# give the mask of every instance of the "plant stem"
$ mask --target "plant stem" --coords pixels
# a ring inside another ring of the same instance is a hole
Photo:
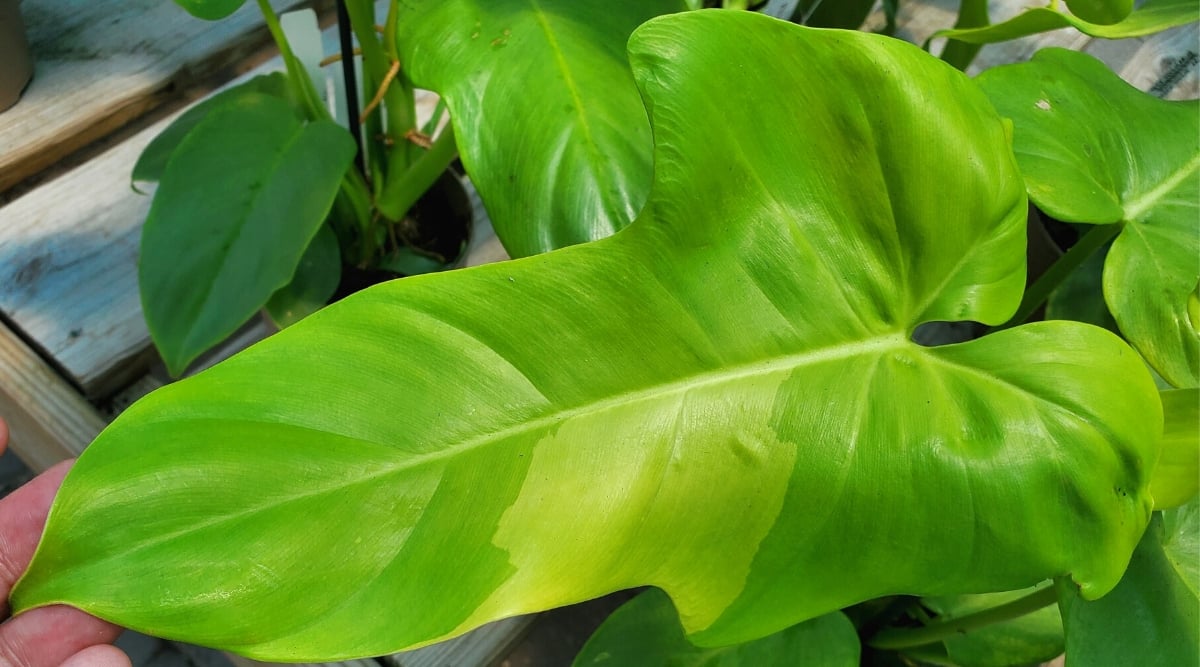
[[[986,27],[990,22],[987,0],[963,0],[960,5],[958,17],[954,26],[955,29]],[[963,42],[956,40],[948,39],[939,58],[962,71],[966,70],[981,49],[982,45]]]
[[[423,193],[431,187],[449,166],[457,152],[452,126],[447,126],[434,142],[430,149],[419,157],[397,178],[389,179],[376,203],[377,208],[383,216],[391,220],[399,220],[420,197]]]
[[[258,0],[258,4],[268,28],[284,61],[287,70],[288,80],[296,96],[311,120],[330,119],[330,113],[321,101],[307,72],[292,50],[276,14],[267,0]]]
[[[877,649],[888,650],[901,650],[930,644],[983,627],[1005,621],[1015,619],[1056,603],[1058,599],[1057,591],[1054,586],[1048,586],[1029,595],[999,606],[961,617],[933,623],[919,628],[892,628],[883,630],[867,641],[868,645]]]
[[[342,56],[341,61],[347,112],[347,121],[348,129],[354,138],[357,149],[355,162],[360,173],[367,174],[364,161],[365,156],[358,112],[358,93],[355,70],[354,48],[349,16],[346,10],[345,0],[337,0],[337,18],[340,47]]]
[[[1096,224],[1038,279],[1027,289],[1015,315],[1004,324],[994,327],[989,331],[999,331],[1022,324],[1043,304],[1054,290],[1093,253],[1115,237],[1123,227],[1122,223]]]

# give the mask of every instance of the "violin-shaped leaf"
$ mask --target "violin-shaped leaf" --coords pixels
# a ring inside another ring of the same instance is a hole
[[[418,85],[437,91],[447,103],[463,164],[480,193],[498,235],[511,257],[521,257],[608,236],[632,221],[644,203],[651,184],[651,130],[624,51],[632,29],[654,16],[686,9],[683,0],[409,0],[402,4],[399,41],[410,78]]]
[[[649,589],[619,608],[598,628],[573,662],[573,667],[656,667],[689,665],[716,667],[859,667],[861,646],[855,627],[843,613],[835,612],[804,622],[758,640],[732,646],[712,648],[697,647],[688,641],[669,597],[659,589]]]
[[[881,594],[1011,590],[1066,573],[1092,598],[1115,586],[1151,512],[1147,475],[1158,455],[1162,411],[1153,382],[1138,356],[1111,332],[1068,321],[1011,328],[968,343],[928,349],[909,340],[918,325],[938,319],[1004,323],[1022,298],[1027,201],[1004,123],[970,79],[913,46],[877,35],[808,29],[748,12],[681,13],[649,21],[630,38],[630,59],[655,129],[655,186],[639,219],[615,236],[527,259],[385,283],[336,303],[210,370],[162,389],[129,409],[84,452],[62,487],[34,562],[11,596],[15,610],[63,602],[126,626],[265,659],[324,660],[380,654],[450,638],[488,621],[649,583],[669,593],[693,644],[711,646],[746,642]]]
[[[1129,2],[1100,0],[1067,3],[1073,10],[1083,5],[1110,6],[1103,14],[1092,14],[1086,10],[1079,16],[1049,7],[1029,9],[1007,21],[982,27],[939,31],[935,36],[976,44],[987,44],[1011,40],[1043,32],[1071,27],[1087,35],[1107,39],[1120,39],[1147,35],[1200,20],[1200,5],[1194,0],[1148,0],[1117,22],[1108,23],[1086,19],[1087,14],[1096,19],[1115,16],[1120,13],[1120,6]]]
[[[979,76],[979,82],[1001,114],[1014,121],[1014,148],[1031,200],[1062,221],[1122,226],[1106,258],[1102,285],[1105,299],[1121,331],[1161,375],[1176,387],[1193,387],[1200,383],[1200,325],[1188,312],[1200,281],[1200,101],[1174,102],[1161,100],[1132,88],[1091,56],[1062,49],[1047,49],[1037,53],[1031,62],[994,68]]]
[[[341,180],[356,150],[348,132],[328,120],[303,124],[288,103],[276,97],[252,92],[235,96],[214,109],[189,131],[171,154],[143,228],[138,273],[142,304],[151,336],[172,375],[179,375],[194,358],[232,333],[264,305],[276,290],[290,283],[301,257],[331,208]]]

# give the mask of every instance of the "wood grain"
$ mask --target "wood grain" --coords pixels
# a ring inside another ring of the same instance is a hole
[[[84,3],[67,0],[42,0],[21,4],[35,63],[34,78],[18,104],[0,116],[0,192],[170,98],[173,92],[237,62],[269,42],[256,4],[248,3],[226,21],[208,22],[190,16],[174,3],[157,0],[96,0]],[[272,0],[278,10],[310,4],[299,0]]]

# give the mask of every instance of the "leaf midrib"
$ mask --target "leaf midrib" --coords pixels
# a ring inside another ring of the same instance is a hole
[[[1131,222],[1135,222],[1161,200],[1182,184],[1187,178],[1196,174],[1200,169],[1200,153],[1196,153],[1192,159],[1184,163],[1154,187],[1124,203],[1124,220]]]
[[[751,377],[768,375],[809,365],[875,353],[880,354],[910,346],[917,347],[900,333],[892,333],[851,343],[845,343],[695,375],[636,391],[624,392],[614,397],[557,411],[460,441],[457,445],[425,454],[405,457],[394,465],[384,465],[379,471],[350,480],[339,480],[335,486],[309,487],[305,492],[280,498],[276,501],[247,508],[237,512],[190,524],[187,528],[158,535],[131,548],[92,561],[98,563],[140,552],[176,538],[295,502],[373,482],[391,475],[457,456],[463,451],[506,440],[524,432],[531,432],[584,415],[597,413],[674,394]],[[261,425],[272,424],[323,434],[331,432],[303,425],[267,422],[251,419],[232,419],[225,417],[198,416],[170,419],[173,424],[220,421]],[[335,434],[340,437],[366,443],[376,447],[388,447],[392,445],[344,434]],[[142,421],[148,426],[162,421]]]

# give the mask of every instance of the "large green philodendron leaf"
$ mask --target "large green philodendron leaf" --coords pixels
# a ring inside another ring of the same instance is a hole
[[[633,29],[654,16],[686,9],[682,0],[404,0],[399,22],[402,57],[415,84],[437,91],[446,99],[463,163],[485,203],[498,236],[512,257],[526,256],[611,235],[631,222],[643,205],[650,188],[652,142],[647,117],[626,58],[625,45]]]
[[[1002,115],[1013,118],[1015,151],[1031,198],[1042,208],[1061,220],[1095,224],[1119,224],[1123,227],[1108,253],[1103,278],[1104,297],[1122,332],[1162,376],[1177,387],[1197,386],[1200,380],[1200,323],[1188,311],[1200,281],[1200,101],[1174,102],[1161,100],[1130,87],[1092,56],[1061,49],[1039,51],[1029,63],[992,68],[977,79]]]
[[[144,315],[152,338],[172,374],[177,376],[200,354],[233,332],[267,302],[274,292],[290,282],[304,252],[330,210],[342,178],[356,150],[350,135],[331,121],[302,124],[286,101],[268,95],[249,93],[235,97],[215,109],[191,129],[171,154],[143,229],[139,257],[139,284]]]
[[[1194,0],[1149,0],[1117,22],[1109,24],[1090,21],[1063,11],[1047,7],[1030,9],[1004,22],[976,28],[954,29],[939,31],[935,36],[971,43],[986,44],[1007,41],[1043,32],[1071,27],[1087,35],[1107,39],[1121,39],[1146,35],[1200,20],[1200,5]],[[1069,3],[1073,8],[1078,4],[1111,5],[1115,8],[1122,3],[1099,0],[1090,2]]]
[[[655,128],[655,185],[640,219],[614,237],[523,260],[385,283],[332,305],[207,372],[164,388],[128,410],[86,450],[64,483],[33,564],[11,596],[15,610],[62,602],[130,627],[267,659],[320,660],[380,654],[448,638],[488,621],[649,583],[669,592],[694,643],[708,646],[746,642],[880,594],[1011,590],[1068,572],[1091,598],[1115,586],[1150,515],[1147,475],[1158,455],[1161,409],[1152,380],[1138,356],[1114,334],[1084,324],[1051,322],[1013,328],[964,344],[927,349],[909,341],[921,322],[966,319],[997,325],[1011,316],[1022,295],[1027,204],[1004,124],[971,81],[914,46],[871,34],[806,29],[748,12],[700,11],[652,20],[632,35],[629,53]]]
[[[1132,665],[1200,665],[1200,572],[1200,500],[1194,499],[1191,503],[1155,516],[1137,549],[1121,582],[1109,595],[1092,602],[1081,600],[1070,583],[1060,583],[1060,601],[1066,634],[1066,667],[1126,667]]]
[[[854,625],[841,611],[809,620],[758,640],[726,647],[700,648],[689,642],[670,598],[659,589],[650,589],[617,609],[590,638],[573,663],[575,667],[859,667],[861,644]]]

